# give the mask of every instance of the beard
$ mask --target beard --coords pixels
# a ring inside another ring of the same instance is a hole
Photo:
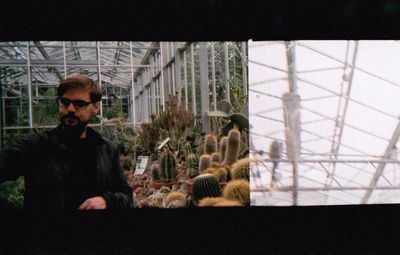
[[[64,115],[60,117],[61,125],[62,125],[65,137],[68,138],[75,140],[75,139],[79,139],[85,130],[86,126],[87,126],[88,122],[81,121],[78,117],[74,115],[75,114],[71,112],[69,113]]]

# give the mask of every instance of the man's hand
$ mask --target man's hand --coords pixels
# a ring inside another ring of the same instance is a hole
[[[79,210],[84,210],[101,209],[106,209],[106,202],[104,198],[100,196],[96,196],[88,199],[80,205]]]

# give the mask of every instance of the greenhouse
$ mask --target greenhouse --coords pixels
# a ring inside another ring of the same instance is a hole
[[[249,117],[251,125],[250,138],[252,164],[251,171],[251,205],[321,205],[354,204],[400,203],[399,163],[398,154],[400,130],[399,113],[400,79],[398,73],[400,54],[400,45],[398,41],[262,41],[249,43]]]
[[[247,162],[239,166],[249,172],[248,155],[248,127],[247,42],[138,42],[116,41],[15,41],[0,43],[0,99],[1,117],[0,148],[4,149],[11,145],[23,134],[38,133],[55,128],[60,123],[57,102],[57,87],[65,77],[78,74],[91,78],[101,87],[102,95],[99,112],[88,125],[113,143],[118,150],[125,180],[134,191],[132,195],[136,207],[185,207],[195,200],[196,207],[202,198],[217,197],[211,204],[249,205],[249,176],[233,177],[233,165],[241,160]],[[7,181],[0,185],[0,198],[20,208],[23,200],[24,181],[22,177],[15,181]],[[228,140],[230,133],[237,133],[240,145],[235,151],[236,155],[228,161],[221,150],[221,140]],[[210,194],[205,191],[194,191],[195,187],[201,186],[204,178],[215,180],[219,192]],[[235,192],[239,189],[240,195],[225,194],[228,186]],[[229,183],[239,180],[243,181],[239,188]]]

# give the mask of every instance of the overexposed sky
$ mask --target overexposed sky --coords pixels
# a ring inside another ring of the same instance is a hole
[[[338,153],[338,160],[379,160],[385,151],[397,125],[400,112],[400,41],[358,41],[358,48],[355,60],[355,67],[351,84],[347,111],[344,117],[345,124]],[[335,136],[335,122],[341,111],[339,105],[343,108],[345,100],[339,96],[348,90],[351,77],[352,64],[356,45],[356,41],[295,41],[295,67],[297,78],[296,82],[301,101],[301,159],[329,159],[331,155],[333,137]],[[256,149],[268,152],[270,144],[274,139],[285,141],[281,95],[289,90],[286,47],[283,41],[255,42],[249,41],[249,81],[250,121],[253,127],[250,132],[251,141]],[[299,187],[328,187],[343,188],[333,191],[299,192],[299,204],[338,204],[359,203],[366,192],[362,187],[367,187],[376,171],[376,165],[370,163],[334,164],[303,163],[299,165]],[[254,204],[291,205],[291,192],[280,192],[276,191],[258,199]],[[397,178],[398,164],[387,164],[377,186],[400,186],[400,182]],[[373,191],[368,203],[391,202],[400,202],[400,191]],[[252,178],[252,187],[268,187],[270,178],[269,169],[272,163],[266,162],[266,166],[260,166],[261,178]],[[292,173],[290,164],[282,163],[278,169],[281,187],[292,185]],[[258,195],[252,193],[254,200]],[[351,187],[351,192],[345,189]]]

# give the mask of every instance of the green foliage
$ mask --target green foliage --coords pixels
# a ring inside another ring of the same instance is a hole
[[[0,184],[0,199],[4,200],[12,204],[16,207],[18,208],[22,208],[23,203],[24,199],[24,181],[22,177],[21,177],[16,180],[12,181],[7,181]]]

